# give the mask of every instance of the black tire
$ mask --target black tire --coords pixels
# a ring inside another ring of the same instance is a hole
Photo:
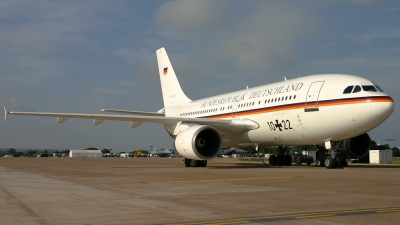
[[[301,164],[301,162],[300,158],[296,157],[295,159],[295,163],[299,165]]]
[[[274,166],[278,165],[277,164],[277,157],[274,155],[270,155],[269,160],[269,165]]]
[[[191,161],[193,160],[185,158],[184,161],[185,167],[191,167]]]
[[[287,166],[291,166],[292,162],[292,158],[291,155],[285,155],[284,158],[284,165]]]
[[[343,162],[342,158],[340,157],[336,157],[335,161],[336,160],[337,169],[338,168],[343,168],[342,162]]]
[[[206,167],[207,165],[207,160],[202,160],[200,161],[199,162],[199,166],[202,167]]]
[[[277,155],[276,165],[279,166],[283,166],[284,164],[284,156],[280,155]]]
[[[329,169],[335,168],[335,165],[336,163],[332,156],[327,156],[324,161],[325,166],[328,170]]]
[[[199,167],[199,161],[197,160],[191,160],[191,164],[190,162],[191,167]]]

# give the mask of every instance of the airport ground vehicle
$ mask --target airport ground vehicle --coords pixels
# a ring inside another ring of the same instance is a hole
[[[307,163],[307,165],[311,165],[314,161],[313,157],[311,156],[305,155],[299,150],[289,150],[289,154],[291,155],[292,159],[292,163],[300,164],[305,163]]]
[[[135,151],[134,153],[133,151],[133,155],[132,153],[133,157],[142,157],[142,151]]]

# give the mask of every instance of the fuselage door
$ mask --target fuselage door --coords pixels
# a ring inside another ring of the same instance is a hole
[[[318,101],[319,97],[320,91],[324,83],[324,81],[315,81],[317,82],[313,82],[310,86],[308,92],[306,96],[305,107],[305,112],[308,112],[319,111]]]
[[[235,118],[236,117],[236,113],[238,104],[238,102],[234,102],[233,106],[232,107],[232,118]]]

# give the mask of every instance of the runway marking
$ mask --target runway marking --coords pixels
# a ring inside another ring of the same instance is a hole
[[[264,177],[244,178],[235,178],[219,179],[215,179],[195,180],[176,180],[156,181],[146,182],[144,183],[151,184],[155,184],[174,183],[198,183],[217,182],[221,182],[240,181],[244,181],[261,180],[265,180],[282,179],[286,179],[295,178],[295,176],[272,176],[270,177]]]
[[[339,211],[321,212],[317,212],[296,214],[278,215],[273,216],[253,217],[233,219],[220,220],[197,222],[182,223],[178,223],[166,224],[169,225],[223,225],[238,224],[261,223],[277,221],[284,221],[302,219],[320,218],[325,217],[345,216],[364,215],[382,213],[387,213],[400,212],[400,207],[392,207],[388,208],[374,208],[370,209],[348,210]]]

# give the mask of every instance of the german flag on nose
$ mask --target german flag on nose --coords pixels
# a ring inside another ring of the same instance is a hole
[[[163,74],[166,75],[167,75],[168,71],[168,67],[165,67],[163,71]]]

